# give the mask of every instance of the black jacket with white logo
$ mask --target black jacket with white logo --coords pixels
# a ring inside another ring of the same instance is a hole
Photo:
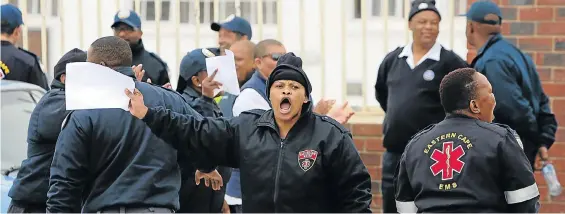
[[[300,118],[291,129],[285,139],[280,138],[278,127],[275,122],[273,110],[251,110],[231,119],[219,118],[200,118],[188,115],[178,114],[164,108],[150,108],[144,120],[158,136],[178,147],[178,142],[186,142],[190,151],[208,155],[209,164],[240,168],[243,208],[243,212],[316,212],[320,213],[335,212],[370,212],[371,194],[371,178],[352,141],[351,133],[336,121],[331,118],[312,113],[312,103],[303,104]],[[307,80],[306,73],[301,73]]]
[[[398,212],[403,213],[425,212],[429,213],[440,212],[473,212],[490,213],[510,212],[535,213],[539,206],[539,193],[530,164],[522,149],[522,145],[515,131],[504,125],[488,123],[462,115],[449,115],[445,120],[424,130],[415,136],[406,148],[395,176],[396,201]]]

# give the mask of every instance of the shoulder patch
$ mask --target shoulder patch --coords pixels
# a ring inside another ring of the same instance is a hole
[[[436,124],[430,124],[420,131],[412,136],[411,139],[414,139],[422,135],[423,134],[428,132],[435,127]]]
[[[483,128],[499,134],[499,136],[504,137],[508,132],[508,130],[512,130],[510,127],[504,124],[494,123],[488,123],[477,120],[476,121],[477,125],[478,125]]]
[[[505,134],[507,134],[509,133],[513,135],[516,140],[521,148],[523,149],[523,144],[520,137],[517,132],[507,125],[503,124],[495,123],[491,123],[493,124],[503,128],[505,128],[508,133]]]
[[[68,118],[70,118],[71,113],[75,112],[71,110],[71,112],[70,110],[68,114],[67,114],[62,122],[61,127],[61,132],[65,126],[66,126],[68,122]]]
[[[257,109],[251,109],[253,110],[250,110],[246,111],[240,113],[242,114],[251,114],[259,116],[263,115],[266,111],[267,110]]]
[[[335,127],[339,129],[342,133],[348,133],[351,132],[347,129],[341,124],[334,119],[328,116],[322,115],[320,115],[321,120],[327,122],[331,124]]]

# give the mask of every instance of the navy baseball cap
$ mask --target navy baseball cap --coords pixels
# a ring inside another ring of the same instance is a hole
[[[1,9],[0,13],[1,19],[2,22],[6,22],[12,27],[17,27],[23,24],[24,24],[23,21],[22,14],[19,8],[11,4],[3,4],[5,5],[1,5]]]
[[[218,31],[222,28],[235,32],[237,32],[247,36],[250,41],[252,37],[252,29],[250,23],[246,20],[240,17],[236,16],[232,14],[232,15],[228,16],[222,23],[215,22],[211,24],[211,29],[214,31]]]
[[[489,0],[481,0],[472,4],[466,15],[467,19],[473,21],[485,24],[497,25],[501,24],[502,20],[502,13],[500,9],[497,4]],[[499,17],[499,21],[491,20],[486,20],[487,15],[495,15]]]
[[[119,10],[114,17],[114,22],[111,27],[114,27],[120,23],[124,23],[135,29],[141,29],[141,20],[139,16],[135,11],[131,10]]]
[[[199,71],[206,71],[206,63],[205,58],[217,56],[212,52],[205,48],[201,49],[196,49],[192,51],[183,57],[180,64],[180,77],[189,82],[191,77],[196,75]]]

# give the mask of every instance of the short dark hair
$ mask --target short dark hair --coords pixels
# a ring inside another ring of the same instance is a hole
[[[473,76],[474,76],[477,71],[472,68],[461,68],[453,71],[447,74],[441,81],[439,90],[441,103],[446,113],[453,113],[454,111],[468,109],[470,101],[475,98],[476,94],[477,84]]]
[[[274,39],[267,39],[259,42],[255,47],[254,54],[256,59],[257,58],[262,57],[266,55],[267,53],[267,47],[275,45],[278,46],[283,46],[283,44],[281,42]]]
[[[2,20],[1,23],[1,33],[4,34],[12,35],[17,27],[18,26],[14,26],[7,22],[8,21]]]
[[[131,49],[128,42],[118,37],[114,36],[106,36],[108,37],[103,37],[96,40],[91,44],[90,49],[87,54],[89,61],[93,61],[96,63],[104,62],[107,67],[113,67],[132,66],[132,54]]]

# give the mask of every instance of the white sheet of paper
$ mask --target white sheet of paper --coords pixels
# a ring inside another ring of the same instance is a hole
[[[218,56],[214,57],[206,58],[206,65],[208,76],[212,75],[215,70],[218,69],[218,72],[215,77],[214,80],[223,84],[222,89],[218,89],[213,92],[217,94],[222,90],[228,93],[235,95],[239,95],[240,91],[240,88],[237,76],[237,71],[236,73],[234,54],[229,50],[225,50],[226,54],[225,56]]]
[[[133,91],[135,84],[132,78],[122,74],[105,66],[87,62],[67,63],[66,70],[65,88],[66,94],[66,110],[91,109],[121,108],[128,111],[129,98],[125,94],[123,90],[127,88]]]

